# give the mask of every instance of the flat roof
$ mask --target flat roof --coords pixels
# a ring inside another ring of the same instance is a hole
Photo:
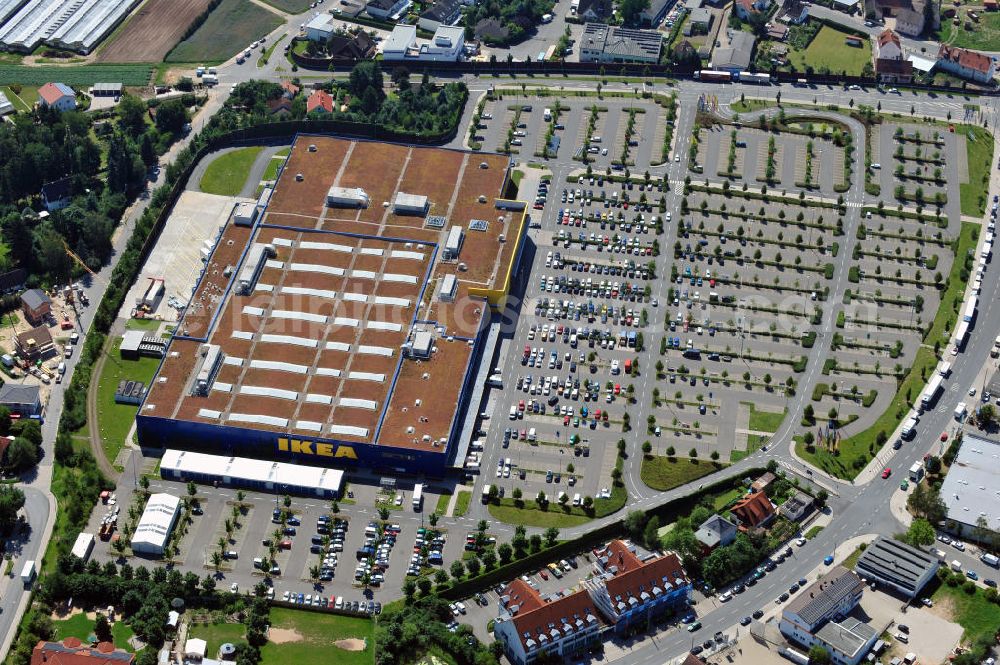
[[[336,469],[313,467],[281,462],[271,462],[248,458],[220,456],[190,451],[167,449],[163,455],[160,467],[162,471],[178,472],[184,474],[201,474],[239,480],[290,486],[303,489],[340,492],[343,482],[343,471]]]
[[[967,432],[963,436],[961,447],[941,487],[940,496],[947,507],[947,519],[964,524],[975,526],[980,517],[986,519],[988,529],[1000,531],[1000,442]]]
[[[815,633],[815,637],[825,642],[838,651],[851,657],[857,656],[868,644],[873,643],[877,635],[876,631],[868,624],[854,617],[848,617],[839,622],[831,621],[826,623]]]
[[[937,558],[924,551],[894,539],[880,536],[867,547],[855,566],[855,570],[860,574],[877,578],[901,588],[912,596],[918,592],[940,565]]]
[[[309,135],[296,140],[266,210],[252,227],[226,226],[143,405],[141,415],[365,443],[443,452],[462,398],[462,381],[489,305],[485,297],[507,287],[525,213],[496,208],[507,178],[508,156],[409,146]],[[453,224],[466,226],[474,219],[491,219],[488,229],[465,239],[461,254],[467,270],[439,261],[448,231],[427,226],[424,218],[398,214],[384,204],[398,199],[425,201],[431,214],[444,216]],[[199,366],[198,349],[205,343],[218,345],[224,356],[207,396],[191,395],[191,380]],[[249,247],[259,242],[274,247],[248,294],[237,294],[232,282],[242,273]],[[416,322],[436,333],[433,357],[419,361],[404,358],[402,350]],[[363,187],[373,203],[368,208],[332,208],[325,205],[330,189]],[[439,302],[436,286],[447,274],[457,281],[454,302]]]

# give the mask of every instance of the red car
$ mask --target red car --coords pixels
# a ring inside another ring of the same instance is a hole
[[[888,467],[883,470],[881,477],[884,479],[888,479],[891,474],[891,468]]]
[[[940,441],[944,442],[947,441],[948,437],[947,432],[943,432],[940,437]]]
[[[545,569],[543,569],[539,571],[539,575],[541,576],[543,580],[548,580],[549,576]]]

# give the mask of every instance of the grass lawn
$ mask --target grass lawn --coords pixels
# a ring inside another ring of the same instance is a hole
[[[233,643],[245,641],[245,627],[241,624],[219,623],[221,624],[195,624],[190,627],[189,638],[194,637],[206,640],[206,657],[215,658],[221,645],[225,643]]]
[[[534,500],[523,500],[523,507],[518,507],[513,499],[501,499],[498,504],[491,504],[488,508],[491,516],[507,523],[546,528],[552,526],[560,528],[574,526],[585,523],[593,519],[604,517],[620,510],[626,503],[628,495],[623,486],[613,486],[610,499],[595,499],[592,512],[588,513],[582,507],[572,507],[571,503],[567,503],[565,508],[555,501],[559,494],[552,496],[546,510],[540,509]]]
[[[155,331],[160,327],[162,321],[151,319],[143,319],[129,318],[126,323],[126,330],[132,330]]]
[[[789,61],[796,71],[804,71],[808,65],[817,70],[824,66],[838,73],[843,71],[848,75],[861,75],[865,65],[872,61],[872,50],[870,42],[866,40],[861,47],[848,46],[844,40],[850,35],[824,24],[819,32],[804,51],[791,50],[788,55]]]
[[[277,179],[279,169],[283,164],[291,149],[287,148],[280,151],[274,155],[268,164],[263,175],[262,180],[268,181],[272,181]]]
[[[960,198],[962,214],[978,217],[984,214],[986,208],[988,195],[990,171],[993,160],[993,139],[987,130],[969,125],[956,125],[956,132],[965,133],[969,183],[960,183]],[[990,17],[1000,19],[1000,15],[989,14]]]
[[[646,485],[655,490],[664,491],[678,487],[710,474],[725,467],[722,463],[663,456],[650,456],[643,460],[641,470],[641,479]]]
[[[749,429],[753,430],[773,433],[777,431],[783,420],[786,414],[786,409],[779,413],[757,410],[753,403],[743,403],[750,408],[749,425]]]
[[[745,113],[757,111],[775,106],[775,102],[771,100],[751,99],[743,99],[730,104],[730,107],[733,112],[740,113]]]
[[[862,548],[859,546],[847,557],[841,565],[850,570],[853,570],[858,560],[863,552]]]
[[[309,9],[312,2],[312,0],[263,0],[268,4],[286,13],[295,14],[299,14]]]
[[[467,490],[459,490],[454,507],[453,516],[460,517],[464,515],[468,510],[471,500],[472,492]]]
[[[745,493],[740,489],[736,489],[734,488],[727,491],[714,497],[713,504],[715,510],[718,511],[726,507],[728,504],[742,496]]]
[[[189,37],[178,44],[164,59],[168,62],[196,62],[205,64],[225,61],[247,47],[252,42],[268,34],[283,22],[277,14],[251,2],[240,0],[222,0],[197,30]]]
[[[38,97],[37,92],[37,88],[31,87],[22,87],[20,93],[16,94],[11,90],[9,86],[2,86],[0,90],[14,106],[17,111],[30,111],[32,106]]]
[[[919,397],[927,379],[935,369],[938,362],[931,349],[920,347],[918,351],[912,368],[900,385],[891,403],[874,424],[862,432],[840,441],[838,450],[834,453],[821,447],[807,448],[799,435],[795,437],[796,454],[812,464],[840,478],[847,480],[853,479],[868,463],[881,448],[876,441],[879,432],[884,432],[885,436],[890,436],[909,411],[911,402]]]
[[[237,149],[217,157],[206,169],[199,184],[199,188],[206,193],[230,196],[235,196],[241,191],[254,161],[262,149],[258,146]]]
[[[924,339],[924,343],[933,345],[935,341],[940,341],[942,346],[946,345],[957,322],[967,281],[961,279],[965,257],[976,248],[980,226],[974,223],[962,223],[959,241],[955,260],[947,278],[947,287],[942,296],[939,308],[935,318],[927,334]]]
[[[435,508],[435,512],[440,515],[444,515],[451,497],[451,493],[447,494],[443,494],[439,497]]]
[[[973,23],[975,30],[965,30],[965,17],[967,9],[959,9],[960,25],[956,26],[952,24],[951,19],[942,18],[940,32],[940,41],[964,48],[979,50],[996,50],[996,46],[1000,41],[1000,14],[980,11],[977,7],[980,18],[979,23]]]
[[[805,538],[812,539],[816,537],[824,528],[823,526],[818,526],[818,525],[810,528],[805,534]]]
[[[53,621],[56,640],[61,640],[67,637],[76,637],[86,643],[94,632],[94,621],[87,618],[86,614],[80,613],[67,619]],[[116,647],[129,649],[128,641],[133,635],[131,628],[123,621],[117,621],[112,627],[113,640]]]
[[[114,396],[120,381],[124,379],[139,380],[149,385],[159,365],[159,359],[144,357],[136,361],[120,359],[119,350],[122,338],[116,338],[107,351],[108,355],[97,385],[98,392],[97,403],[99,431],[108,460],[113,463],[124,443],[138,410],[137,406],[115,403]]]
[[[368,619],[331,614],[293,610],[284,608],[272,608],[270,615],[272,635],[275,629],[294,631],[300,635],[300,639],[279,644],[270,642],[261,648],[261,665],[283,665],[287,663],[308,663],[333,662],[339,665],[368,665],[374,662],[374,623]],[[350,651],[337,647],[336,642],[344,639],[364,639],[367,647],[362,651]]]
[[[954,608],[953,615],[954,621],[963,627],[965,631],[963,637],[965,641],[972,642],[982,637],[990,637],[995,633],[1000,622],[1000,606],[987,600],[982,589],[977,587],[976,592],[970,595],[959,587],[951,587],[942,583],[932,596],[932,600],[936,602],[950,602]]]
[[[735,463],[757,451],[770,438],[761,435],[749,434],[747,437],[747,450],[731,450],[730,459],[730,463]]]

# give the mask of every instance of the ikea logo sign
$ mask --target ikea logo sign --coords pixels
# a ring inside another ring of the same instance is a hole
[[[346,445],[336,445],[329,443],[287,438],[278,438],[278,450],[282,452],[288,452],[296,454],[357,460],[358,458],[353,448]]]

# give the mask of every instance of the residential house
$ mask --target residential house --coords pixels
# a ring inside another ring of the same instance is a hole
[[[505,41],[509,36],[509,29],[505,26],[501,20],[495,17],[490,17],[479,20],[474,27],[474,35],[477,40],[481,40],[487,43],[499,43]]]
[[[398,16],[411,4],[411,0],[370,0],[366,5],[366,12],[372,17],[381,20],[387,20],[394,19]]]
[[[686,655],[684,659],[679,665],[706,665],[706,661],[699,656],[689,652]]]
[[[650,0],[649,6],[640,13],[639,17],[641,24],[656,27],[661,23],[671,7],[675,4],[675,0]]]
[[[773,521],[776,514],[775,509],[765,492],[757,492],[748,495],[734,504],[729,511],[739,520],[741,530],[765,527]]]
[[[8,98],[4,92],[0,92],[0,116],[3,116],[17,111],[13,104]]]
[[[772,472],[766,472],[753,481],[750,487],[750,491],[754,493],[759,492],[767,492],[771,487],[777,478]]]
[[[43,203],[47,210],[51,212],[65,208],[71,203],[72,197],[72,181],[70,177],[66,177],[49,183],[44,184],[41,190],[41,195]]]
[[[327,43],[327,53],[332,61],[350,63],[372,58],[376,51],[376,45],[367,32],[360,31],[353,35],[333,35]]]
[[[769,39],[780,42],[786,39],[790,28],[786,24],[780,23],[769,23],[766,27]]]
[[[644,552],[640,555],[638,547],[627,541],[614,540],[601,550],[595,551],[595,576],[583,582],[584,587],[599,610],[609,622],[617,634],[626,634],[638,626],[643,626],[667,612],[686,606],[691,587],[678,557],[673,553],[659,554]]]
[[[635,30],[595,23],[588,23],[585,27],[580,43],[580,61],[602,63],[659,63],[662,46],[662,35],[655,31]]]
[[[706,554],[717,547],[727,546],[735,540],[738,532],[737,526],[727,519],[717,514],[712,516],[699,526],[695,534],[696,539],[700,542]]]
[[[456,61],[460,59],[464,48],[464,28],[460,26],[443,26],[438,28],[430,42],[418,45],[416,37],[416,26],[408,25],[397,25],[383,45],[383,60],[388,61]]]
[[[923,13],[907,8],[900,8],[895,12],[896,24],[896,30],[903,35],[911,37],[920,37],[924,30],[925,24],[925,18]]]
[[[42,107],[48,108],[52,108],[59,111],[73,110],[77,108],[75,93],[72,88],[62,83],[54,83],[50,82],[45,84],[38,89],[39,103]]]
[[[936,67],[957,77],[983,83],[991,82],[995,74],[995,63],[991,57],[978,52],[946,45],[942,45],[939,50]]]
[[[877,632],[865,623],[848,615],[859,603],[865,586],[857,574],[841,566],[837,566],[818,581],[805,588],[784,607],[778,628],[785,637],[806,649],[816,645],[823,647],[836,665],[857,665],[877,639]]]
[[[43,325],[18,334],[14,338],[15,351],[22,357],[30,361],[34,361],[40,358],[44,358],[54,353],[55,349],[54,343],[48,328]]]
[[[10,412],[26,418],[40,415],[42,411],[42,405],[40,397],[40,388],[36,385],[9,383],[0,386],[0,406],[6,407]]]
[[[684,28],[684,32],[685,36],[706,34],[710,31],[714,16],[711,10],[705,7],[698,7],[690,12],[688,20]]]
[[[612,15],[612,4],[611,0],[580,0],[576,10],[577,16],[584,21],[593,22],[601,22],[606,20]]]
[[[311,41],[320,42],[325,42],[334,34],[337,27],[331,14],[327,13],[320,13],[313,17],[305,26],[306,38]]]
[[[814,505],[814,501],[812,497],[802,492],[797,492],[782,504],[778,511],[780,515],[792,521],[798,522],[802,520],[810,514]]]
[[[270,115],[281,118],[287,117],[293,114],[292,100],[282,95],[281,97],[267,101],[268,110]]]
[[[51,301],[49,297],[43,290],[35,288],[36,289],[30,289],[21,294],[20,298],[22,311],[26,319],[31,325],[36,326],[43,324],[50,315],[51,311]]]
[[[784,4],[778,13],[778,21],[793,25],[801,25],[809,18],[809,5],[801,0],[786,0]]]
[[[300,91],[300,87],[289,80],[282,80],[279,84],[283,91],[283,96],[288,99],[293,99]]]
[[[494,637],[503,645],[505,654],[513,665],[529,665],[543,656],[548,657],[568,656],[580,652],[601,641],[601,635],[606,626],[588,592],[582,589],[573,593],[549,600],[543,600],[539,593],[521,579],[515,579],[500,592],[500,615],[494,622]]]
[[[419,27],[430,32],[436,31],[440,26],[450,26],[455,24],[461,16],[461,5],[458,0],[437,0],[436,2],[420,14],[418,22]]]
[[[307,113],[311,113],[315,112],[322,113],[333,113],[333,99],[331,95],[323,90],[317,89],[311,93],[307,100],[306,107]]]
[[[912,60],[890,60],[880,59],[875,62],[875,72],[879,81],[883,83],[908,83],[912,81],[914,68]]]
[[[133,665],[135,658],[134,654],[124,650],[118,649],[110,642],[100,642],[93,646],[84,643],[76,637],[67,637],[61,642],[39,641],[32,651],[30,665]]]
[[[756,41],[754,36],[748,32],[740,31],[729,31],[729,46],[713,49],[711,59],[712,69],[738,73],[748,69],[752,60],[754,48]]]
[[[903,48],[899,36],[892,30],[887,28],[877,37],[873,54],[875,59],[899,60],[903,60]]]
[[[751,15],[767,10],[769,4],[769,0],[736,0],[733,6],[736,13],[740,19],[745,21],[749,20]]]

